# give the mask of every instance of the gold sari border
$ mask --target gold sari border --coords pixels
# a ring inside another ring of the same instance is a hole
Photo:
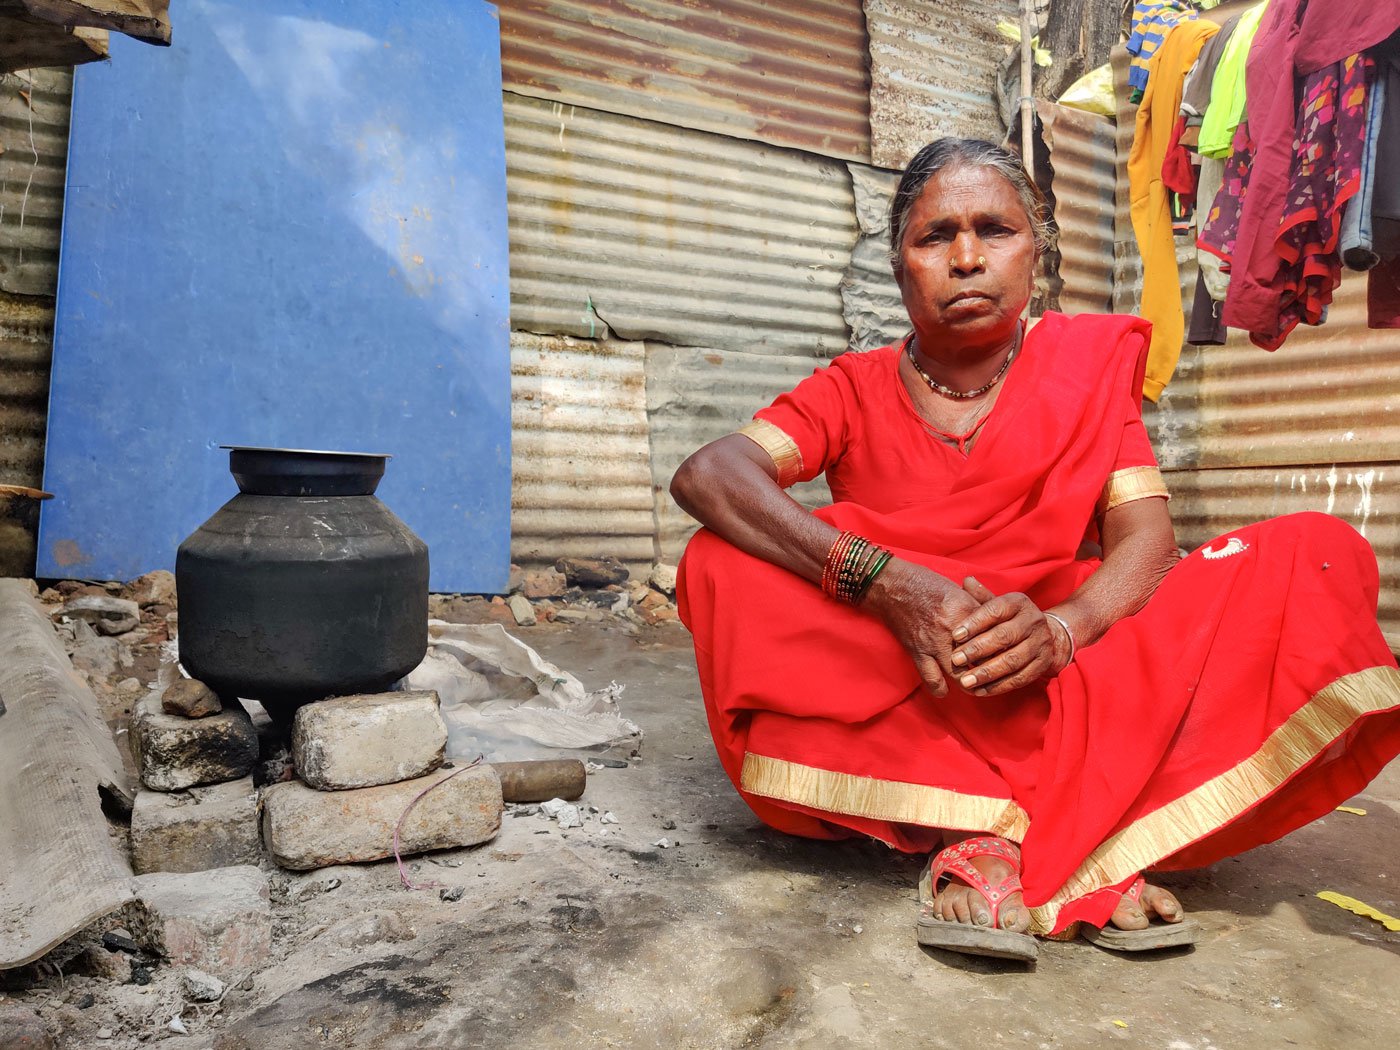
[[[803,461],[799,447],[788,434],[776,425],[762,419],[755,419],[735,432],[748,438],[757,444],[769,455],[778,471],[778,482],[783,487],[788,487],[798,480],[803,470]]]
[[[1075,899],[1119,883],[1239,818],[1315,759],[1363,717],[1400,706],[1400,668],[1379,666],[1346,675],[1325,687],[1272,733],[1253,756],[1191,791],[1134,822],[1102,843],[1044,906],[1031,908],[1032,932],[1045,933],[1052,929],[1061,908]]]
[[[1159,468],[1155,466],[1139,466],[1116,471],[1110,474],[1103,488],[1098,504],[1098,512],[1102,514],[1124,504],[1151,497],[1171,498]]]
[[[828,812],[935,828],[982,832],[1020,842],[1028,829],[1030,819],[1020,806],[1010,799],[965,794],[948,789],[905,782],[876,779],[812,767],[749,752],[745,754],[739,785],[751,794],[793,803]]]

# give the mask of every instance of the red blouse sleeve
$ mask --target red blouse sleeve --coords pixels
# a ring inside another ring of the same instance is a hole
[[[739,431],[765,447],[778,467],[780,483],[785,486],[817,477],[834,464],[859,440],[860,420],[853,362],[847,361],[849,354],[835,360],[830,366],[818,370],[792,390],[779,396],[771,405],[755,413],[755,421]]]
[[[1105,482],[1098,506],[1101,513],[1120,505],[1144,498],[1159,497],[1170,499],[1144,424],[1139,411],[1132,411],[1124,424],[1117,458],[1113,468]]]

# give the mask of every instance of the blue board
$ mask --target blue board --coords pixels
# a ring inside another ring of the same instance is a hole
[[[175,46],[165,51],[113,34],[111,63],[83,66],[76,72],[44,484],[55,496],[41,516],[39,576],[125,579],[174,564],[177,544],[236,492],[220,443],[392,453],[379,496],[429,544],[434,591],[502,590],[509,560],[510,396],[506,198],[498,23],[494,6],[474,0],[188,0],[173,6]]]

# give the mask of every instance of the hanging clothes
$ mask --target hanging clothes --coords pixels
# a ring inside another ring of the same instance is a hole
[[[1129,72],[1129,83],[1132,101],[1136,103],[1141,100],[1150,76],[1149,65],[1151,59],[1174,26],[1181,22],[1194,20],[1197,16],[1195,9],[1183,0],[1145,0],[1136,4],[1132,15],[1130,35],[1126,47],[1132,57]]]
[[[1275,347],[1280,343],[1289,314],[1284,311],[1296,293],[1289,255],[1297,246],[1281,244],[1280,237],[1294,184],[1297,78],[1309,76],[1375,46],[1400,28],[1400,0],[1370,0],[1366,3],[1328,4],[1296,0],[1272,0],[1255,36],[1247,64],[1248,126],[1254,149],[1231,257],[1231,280],[1222,317],[1230,327],[1246,329],[1258,346]],[[1354,87],[1339,99],[1344,105],[1356,96]],[[1400,325],[1400,317],[1378,319],[1383,323]],[[1320,124],[1328,124],[1326,112],[1318,111]]]
[[[1132,222],[1142,256],[1144,276],[1141,314],[1154,324],[1143,395],[1155,403],[1175,369],[1180,355],[1184,326],[1169,192],[1162,180],[1162,164],[1176,124],[1184,79],[1206,42],[1219,31],[1217,24],[1200,18],[1176,26],[1153,56],[1147,89],[1137,115],[1134,139],[1128,162]]]
[[[1224,47],[1212,79],[1209,104],[1203,114],[1197,149],[1201,155],[1223,159],[1230,154],[1235,131],[1243,118],[1247,95],[1246,67],[1252,43],[1267,7],[1268,0],[1263,1],[1242,13],[1233,33]]]

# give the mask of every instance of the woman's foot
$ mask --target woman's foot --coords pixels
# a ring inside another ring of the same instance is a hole
[[[933,915],[942,921],[957,922],[987,928],[992,926],[992,912],[985,897],[970,885],[958,880],[949,880],[939,890],[932,906]],[[1001,901],[997,918],[999,928],[1015,933],[1027,933],[1030,923],[1029,911],[1024,907],[1021,893],[1018,889]],[[1019,868],[1011,860],[991,854],[970,857],[968,862],[993,885],[1000,885],[1011,875],[1019,873]],[[977,835],[945,835],[945,846],[951,846]],[[1007,843],[1011,850],[1016,850],[1015,844]]]
[[[1148,951],[1194,945],[1198,935],[1197,923],[1185,918],[1183,908],[1173,894],[1163,888],[1149,885],[1139,876],[1123,894],[1108,924],[1101,928],[1084,925],[1081,932],[1084,937],[1100,947],[1127,952]]]
[[[1112,926],[1124,930],[1146,930],[1154,919],[1173,924],[1182,922],[1185,913],[1181,904],[1170,891],[1144,882],[1139,896],[1135,897],[1132,892],[1125,893],[1110,919]]]

